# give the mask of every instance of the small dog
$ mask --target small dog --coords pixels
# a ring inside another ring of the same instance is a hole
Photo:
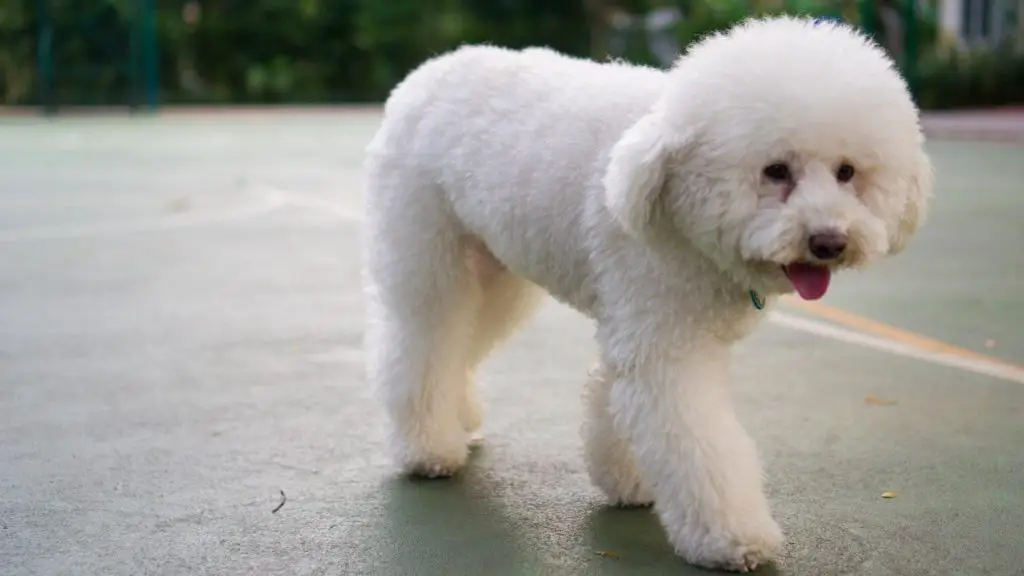
[[[736,417],[727,386],[730,345],[753,330],[779,295],[795,292],[805,299],[821,298],[836,270],[866,265],[902,250],[923,220],[933,181],[917,111],[904,82],[885,53],[864,35],[842,24],[781,17],[749,20],[696,44],[667,72],[619,63],[596,63],[537,48],[519,51],[479,46],[461,48],[422,64],[395,88],[385,106],[383,123],[369,147],[365,271],[370,303],[368,376],[381,391],[390,420],[395,458],[408,474],[449,477],[465,464],[471,435],[482,423],[473,370],[534,310],[544,292],[595,320],[601,358],[586,393],[585,455],[591,479],[616,505],[653,505],[674,549],[693,565],[749,571],[775,556],[783,539],[763,491],[762,471],[755,445]]]

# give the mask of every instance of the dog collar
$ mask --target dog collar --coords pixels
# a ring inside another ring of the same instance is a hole
[[[749,291],[750,298],[753,305],[756,310],[763,310],[765,306],[766,302],[765,298],[760,296],[752,287]]]
[[[813,25],[816,26],[826,23],[845,24],[845,20],[841,17],[835,16],[824,16],[818,17],[812,20]]]

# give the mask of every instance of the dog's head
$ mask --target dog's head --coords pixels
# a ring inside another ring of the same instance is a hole
[[[870,40],[846,25],[791,18],[749,21],[694,45],[669,73],[665,94],[649,113],[628,129],[614,147],[604,180],[610,213],[631,233],[640,237],[658,225],[683,236],[734,278],[768,294],[796,291],[809,300],[823,296],[833,270],[866,265],[879,257],[900,251],[923,220],[932,185],[932,166],[924,152],[918,112],[904,82],[887,55]]]

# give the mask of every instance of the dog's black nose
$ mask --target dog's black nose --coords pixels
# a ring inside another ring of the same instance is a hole
[[[826,261],[835,259],[842,255],[847,245],[847,239],[846,235],[838,232],[831,231],[811,235],[808,241],[808,246],[810,251],[817,259]]]

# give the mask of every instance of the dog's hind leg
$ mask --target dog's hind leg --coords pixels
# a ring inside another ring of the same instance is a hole
[[[462,467],[467,459],[469,435],[463,425],[461,415],[467,384],[471,333],[481,299],[479,282],[468,272],[462,230],[433,189],[404,190],[388,184],[406,184],[417,180],[397,177],[389,183],[387,177],[395,174],[371,171],[365,242],[366,279],[370,293],[370,323],[367,336],[369,378],[381,394],[390,425],[390,439],[395,458],[404,471],[417,476],[448,477]]]
[[[653,505],[654,495],[642,482],[630,445],[623,431],[616,428],[610,406],[610,390],[614,379],[606,374],[602,365],[598,365],[590,371],[584,397],[585,420],[582,430],[585,450],[585,460],[589,476],[594,484],[607,496],[611,504],[624,507],[643,507]]]
[[[512,274],[493,257],[482,244],[476,241],[469,241],[466,257],[470,273],[479,281],[481,300],[475,316],[467,366],[468,378],[460,418],[465,429],[472,433],[482,425],[483,407],[478,394],[475,378],[477,368],[487,358],[491,351],[505,340],[531,316],[542,300],[543,292],[535,285]],[[474,434],[472,442],[481,442],[483,437]]]

